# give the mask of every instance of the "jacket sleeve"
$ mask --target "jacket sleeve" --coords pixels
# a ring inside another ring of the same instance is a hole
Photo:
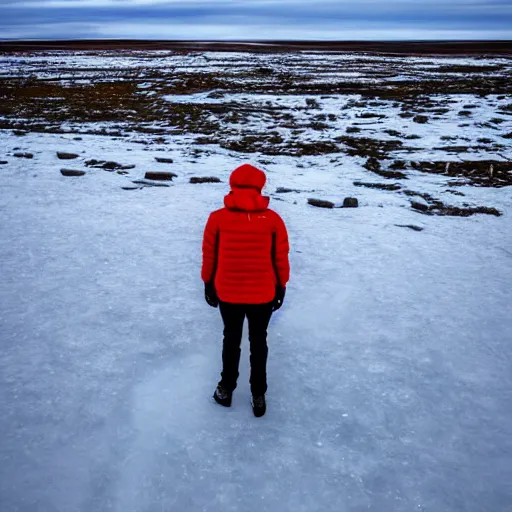
[[[207,283],[213,279],[214,275],[217,257],[217,242],[218,222],[213,212],[209,217],[204,232],[202,247],[202,262],[201,277],[204,282]]]
[[[281,286],[285,287],[289,280],[290,268],[288,255],[289,253],[289,243],[287,229],[281,217],[276,213],[275,249],[274,257],[275,259],[274,263],[276,270],[278,279]]]

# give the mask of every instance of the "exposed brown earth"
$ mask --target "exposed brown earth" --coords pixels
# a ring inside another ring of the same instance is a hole
[[[508,55],[512,54],[512,41],[442,41],[420,42],[397,41],[393,42],[385,41],[364,42],[358,41],[287,41],[255,40],[250,42],[263,44],[260,46],[252,45],[245,42],[209,41],[205,42],[170,40],[155,41],[139,40],[90,40],[24,41],[8,41],[0,42],[0,52],[10,52],[52,50],[162,50],[194,52],[192,51],[223,51],[230,52],[234,51],[267,52],[286,52],[302,50],[322,51],[363,52],[393,54],[446,55],[474,55],[493,54]]]

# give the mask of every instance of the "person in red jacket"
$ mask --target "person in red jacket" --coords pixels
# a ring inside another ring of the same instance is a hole
[[[283,303],[290,271],[288,257],[289,245],[286,227],[280,216],[268,207],[270,198],[261,195],[266,179],[264,172],[249,164],[244,164],[234,170],[230,178],[231,191],[224,199],[225,207],[210,214],[205,228],[202,249],[203,254],[201,277],[205,284],[205,299],[211,307],[219,306],[224,325],[224,335],[222,355],[223,366],[220,380],[214,394],[214,399],[220,404],[227,407],[231,406],[232,394],[237,384],[243,324],[246,316],[249,327],[252,405],[255,416],[262,416],[266,410],[265,394],[267,390],[266,366],[268,353],[267,340],[267,329],[273,312],[278,310]]]

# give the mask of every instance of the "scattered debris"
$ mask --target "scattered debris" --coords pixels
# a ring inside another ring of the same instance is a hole
[[[357,208],[358,206],[358,198],[346,197],[343,202],[343,208]]]
[[[149,171],[145,173],[145,179],[147,180],[168,181],[172,181],[173,178],[178,176],[176,174],[171,172],[155,171]]]
[[[62,160],[66,160],[75,159],[79,157],[79,155],[74,153],[61,152],[57,152],[57,157]]]
[[[476,214],[488,214],[497,216],[501,216],[501,212],[494,208],[480,206],[478,207],[472,207],[466,204],[462,207],[446,205],[441,201],[433,197],[427,193],[420,193],[408,190],[403,191],[403,193],[409,196],[417,196],[422,198],[426,202],[411,201],[411,207],[420,213],[430,215],[467,217]]]
[[[91,159],[86,161],[85,160],[85,165],[91,167],[100,167],[107,161],[101,160]]]
[[[31,159],[33,158],[33,154],[32,153],[24,152],[17,152],[13,154],[14,157],[21,158]]]
[[[382,184],[378,183],[358,182],[354,182],[352,183],[356,186],[369,188],[383,190],[393,191],[401,189],[401,186],[398,184]]]
[[[407,228],[411,229],[415,231],[422,231],[424,228],[414,225],[408,224],[409,225],[405,225],[395,224],[395,226]]]
[[[106,170],[111,170],[111,171],[119,169],[123,170],[127,170],[135,168],[135,165],[131,164],[132,165],[123,165],[113,161],[109,161],[104,163],[101,167]]]
[[[82,170],[65,169],[61,169],[60,171],[63,176],[74,176],[72,177],[82,176],[86,174],[86,172]]]
[[[173,159],[172,158],[160,157],[155,157],[155,160],[160,163],[164,163],[169,164],[173,163]]]
[[[117,162],[113,161],[106,161],[102,160],[90,159],[85,162],[85,166],[96,168],[100,168],[108,171],[121,170],[129,170],[137,167],[133,164],[127,165],[123,165]]]
[[[160,187],[167,187],[171,186],[169,184],[152,181],[143,179],[139,180],[133,180],[132,182],[136,184],[139,184],[147,186]]]
[[[335,205],[333,202],[311,198],[307,199],[308,203],[309,204],[316,207],[325,208],[331,208],[331,209],[335,207]]]
[[[8,164],[8,161],[2,160],[0,160],[0,165],[4,165]]]
[[[192,184],[213,183],[221,183],[220,179],[216,177],[191,177],[190,179],[190,183]]]
[[[142,188],[144,187],[132,186],[122,186],[124,187],[120,187],[124,190],[137,190]]]
[[[276,193],[280,194],[283,193],[293,193],[291,192],[297,193],[301,192],[301,191],[297,189],[293,189],[284,187],[279,187],[276,189]]]

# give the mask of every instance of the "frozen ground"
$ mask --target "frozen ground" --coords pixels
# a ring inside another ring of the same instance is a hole
[[[0,511],[5,512],[154,512],[158,511],[437,512],[510,512],[512,501],[512,321],[512,199],[509,187],[447,185],[452,177],[406,169],[406,178],[392,180],[403,189],[392,191],[356,186],[354,182],[390,183],[363,167],[365,157],[344,153],[305,156],[245,154],[218,145],[200,146],[192,133],[165,134],[166,142],[152,143],[157,134],[146,135],[148,144],[140,144],[141,135],[127,130],[124,137],[91,134],[70,124],[67,133],[28,133],[20,137],[1,129],[0,180],[0,337]],[[202,230],[209,212],[221,206],[230,171],[246,160],[266,170],[272,207],[284,217],[290,232],[292,275],[285,304],[270,326],[268,414],[262,419],[253,418],[249,403],[248,346],[244,343],[240,381],[231,410],[223,409],[210,400],[220,371],[221,323],[218,312],[205,305],[199,273]],[[413,125],[409,119],[397,121],[395,106],[382,108],[392,124],[368,127],[375,138],[386,140],[385,128],[421,134],[411,160],[446,160],[445,151],[433,149],[441,133],[460,137],[451,113],[437,123]],[[444,216],[424,215],[410,208],[410,198],[403,190],[436,196],[452,205],[496,207],[503,215]],[[171,186],[122,190],[150,169],[177,172]],[[305,204],[308,196],[340,201],[347,195],[359,198],[359,209],[317,209]],[[135,165],[126,176],[85,166],[90,157]],[[483,123],[508,99],[472,99]],[[472,152],[471,159],[511,160],[510,145],[499,138],[501,157],[483,149]],[[224,183],[190,185],[190,176],[218,176]],[[60,168],[85,169],[88,174],[75,178],[61,176]],[[334,111],[336,99],[319,99],[321,113]],[[77,152],[78,159],[58,161],[56,151]],[[294,107],[293,99],[275,96],[272,103]],[[157,164],[154,156],[172,157],[174,164]],[[275,194],[281,186],[299,189],[297,193]],[[33,153],[33,159],[14,158],[19,151]],[[420,233],[397,225],[414,225],[424,229]],[[355,118],[360,111],[353,105],[346,114]],[[473,140],[478,136],[468,129],[464,136]]]

